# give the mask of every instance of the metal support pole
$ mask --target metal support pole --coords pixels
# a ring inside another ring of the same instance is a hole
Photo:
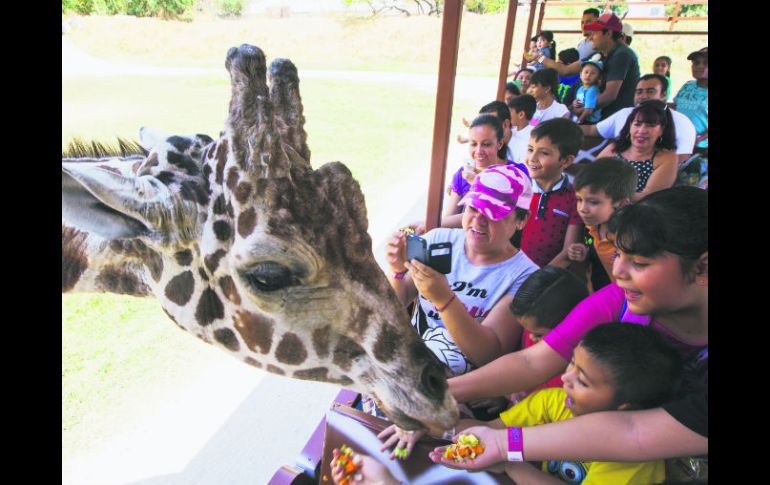
[[[428,191],[428,199],[425,224],[427,230],[440,226],[444,187],[444,177],[446,170],[452,108],[459,44],[459,38],[463,4],[462,0],[446,0],[444,7],[443,16],[436,102],[431,163]]]
[[[498,82],[498,87],[496,99],[502,101],[504,98],[505,88],[510,62],[511,48],[515,22],[518,2],[517,0],[510,0],[508,10],[503,46]]]

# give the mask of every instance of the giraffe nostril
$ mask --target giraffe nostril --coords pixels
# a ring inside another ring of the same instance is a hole
[[[437,400],[442,400],[448,387],[447,382],[441,367],[432,361],[430,364],[425,367],[421,376],[421,382],[423,390],[428,397]]]

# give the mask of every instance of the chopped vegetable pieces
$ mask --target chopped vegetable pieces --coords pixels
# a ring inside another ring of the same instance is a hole
[[[338,485],[350,485],[352,482],[355,475],[359,470],[361,463],[361,459],[360,455],[354,455],[353,449],[344,444],[340,446],[340,454],[335,465],[341,466],[343,470],[343,476]]]
[[[484,451],[484,446],[480,444],[478,439],[474,434],[462,435],[462,433],[459,437],[457,442],[447,447],[443,456],[459,463],[469,459],[474,459]]]

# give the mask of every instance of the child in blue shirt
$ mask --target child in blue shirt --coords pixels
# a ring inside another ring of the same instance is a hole
[[[594,124],[599,122],[601,118],[601,109],[597,108],[598,99],[601,92],[600,87],[603,77],[603,63],[599,60],[595,60],[590,59],[582,62],[582,69],[580,75],[582,84],[578,89],[573,102],[569,108],[572,115],[572,120],[580,124]]]

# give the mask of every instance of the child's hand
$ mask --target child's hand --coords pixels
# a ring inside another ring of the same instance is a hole
[[[386,260],[392,272],[397,273],[401,273],[406,270],[405,264],[406,254],[406,240],[404,232],[400,231],[393,234],[386,244],[385,250],[386,254]]]
[[[360,484],[397,485],[398,481],[391,475],[386,466],[370,456],[356,453],[353,453],[352,458],[357,461],[360,468],[353,477],[351,483]],[[334,483],[338,485],[342,482],[344,475],[343,467],[336,463],[341,453],[336,447],[333,451],[333,461],[334,465],[331,470]]]
[[[416,442],[426,434],[428,430],[407,431],[400,428],[394,424],[385,429],[376,436],[380,439],[387,439],[379,451],[383,451],[389,448],[394,444],[397,443],[396,447],[390,455],[391,460],[397,457],[405,461],[410,455]]]
[[[582,262],[586,259],[588,250],[587,246],[581,243],[574,243],[569,246],[567,255],[569,260],[578,262]]]
[[[482,171],[482,170],[475,167],[469,164],[465,164],[463,168],[462,176],[464,180],[471,184],[472,184],[474,179],[476,175]]]
[[[497,465],[506,462],[507,454],[507,438],[505,438],[505,430],[498,430],[485,426],[476,426],[465,429],[460,433],[464,434],[472,434],[476,436],[484,447],[484,452],[473,459],[467,459],[462,462],[456,462],[449,458],[443,457],[447,446],[435,448],[429,455],[432,461],[454,469],[464,469],[474,471],[487,470]],[[459,436],[457,434],[452,440],[456,442]],[[494,470],[499,469],[495,467]]]

